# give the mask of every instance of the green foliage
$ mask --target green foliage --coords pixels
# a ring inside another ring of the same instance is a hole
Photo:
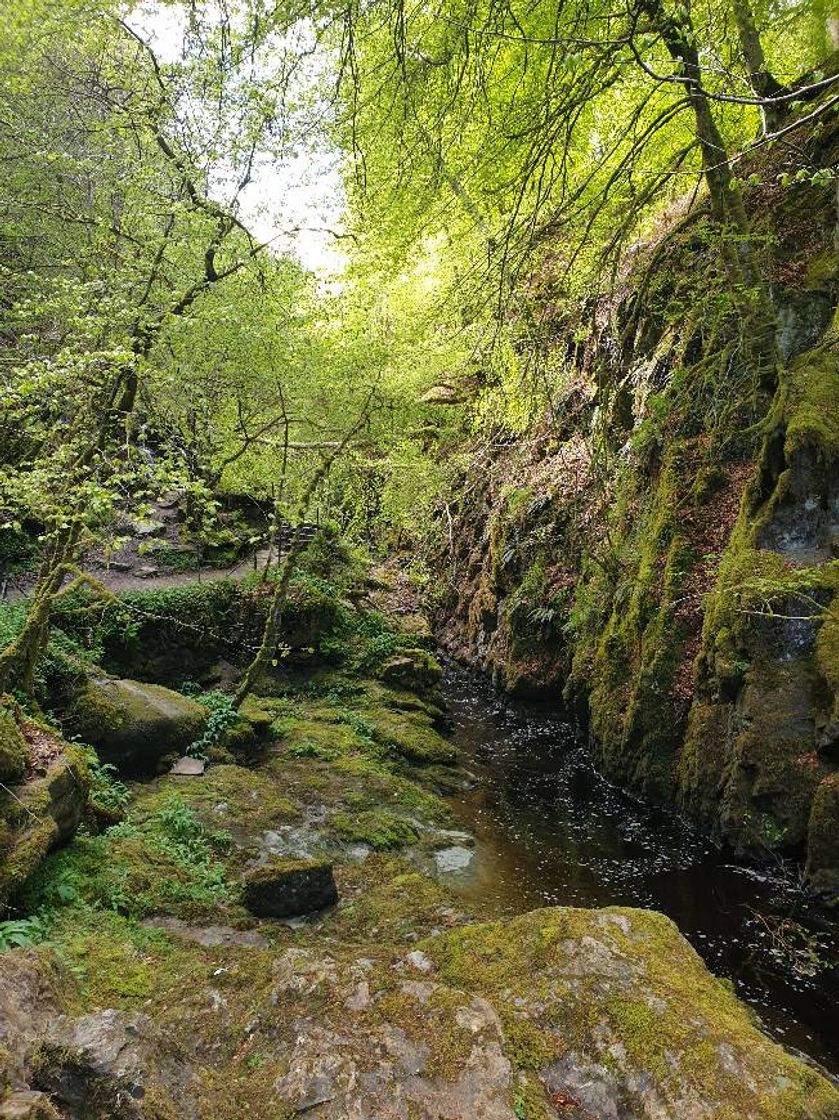
[[[117,768],[111,764],[101,762],[93,748],[88,747],[83,749],[91,782],[89,798],[92,805],[112,814],[120,814],[127,806],[131,799],[131,792],[128,786],[119,780]]]
[[[202,736],[187,747],[186,753],[194,757],[204,757],[207,751],[221,744],[227,731],[234,725],[239,717],[233,697],[217,690],[196,694],[193,698],[210,713]]]
[[[38,913],[29,917],[0,921],[0,953],[17,948],[29,948],[41,943],[47,938],[49,931],[49,924],[47,919]]]
[[[48,911],[67,904],[90,906],[140,917],[157,912],[181,913],[186,916],[209,913],[233,900],[234,894],[220,858],[230,849],[231,838],[227,833],[206,828],[194,810],[180,796],[173,794],[146,820],[128,820],[95,837],[78,836],[69,847],[48,857],[27,885],[24,900],[32,910],[45,906]]]

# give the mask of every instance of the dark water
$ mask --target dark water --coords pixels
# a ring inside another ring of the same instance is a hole
[[[676,816],[636,803],[598,775],[572,724],[554,711],[503,701],[491,695],[474,676],[450,667],[444,688],[455,723],[454,737],[469,757],[476,784],[454,800],[455,813],[477,839],[470,865],[445,877],[459,893],[503,914],[549,905],[628,905],[655,908],[670,916],[716,974],[732,980],[741,999],[753,1005],[770,1035],[816,1060],[835,1074],[839,1073],[839,928],[803,898],[790,869],[756,870],[731,864],[702,837]]]

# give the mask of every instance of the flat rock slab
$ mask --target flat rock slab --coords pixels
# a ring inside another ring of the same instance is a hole
[[[171,775],[186,776],[200,776],[204,774],[207,763],[203,760],[187,756],[178,759],[173,765],[170,771]]]
[[[238,930],[228,926],[220,925],[194,926],[180,919],[169,917],[146,919],[142,924],[146,928],[159,929],[208,948],[220,946],[232,946],[248,948],[264,948],[268,943],[265,938],[255,930]]]

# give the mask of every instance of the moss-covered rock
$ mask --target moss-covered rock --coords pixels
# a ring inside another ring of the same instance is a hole
[[[434,728],[434,719],[422,711],[393,711],[381,709],[369,714],[368,721],[374,738],[386,748],[408,761],[419,765],[450,764],[456,762],[458,755],[457,748]]]
[[[401,848],[415,844],[420,840],[417,825],[412,821],[387,809],[375,809],[356,812],[340,812],[333,815],[331,822],[333,828],[341,838],[352,842],[365,844],[377,851],[383,851]]]
[[[128,680],[91,679],[68,713],[67,722],[74,732],[96,747],[103,760],[116,765],[128,773],[152,769],[161,757],[172,752],[181,753],[200,736],[207,720],[207,711],[194,701],[165,687]]]
[[[142,1013],[125,1014],[115,1009],[106,1009],[76,1019],[57,1022],[42,1042],[33,1060],[33,1084],[45,1091],[59,1104],[67,1120],[201,1120],[199,1105],[200,1081],[182,1048]]]
[[[438,686],[442,675],[440,666],[434,655],[427,650],[419,648],[402,650],[383,664],[378,673],[382,681],[397,688],[419,692],[428,691]]]
[[[335,904],[338,898],[332,864],[325,861],[293,859],[282,859],[274,857],[267,860],[264,864],[248,871],[244,877],[244,903],[248,910],[256,916],[266,918],[281,918],[305,914],[324,909]]]
[[[37,729],[33,725],[32,732],[38,734],[43,755],[38,775],[24,784],[0,789],[0,904],[17,893],[53,848],[69,840],[79,827],[84,815],[90,787],[90,778],[86,758],[81,750],[61,740],[55,733]]]
[[[507,1053],[516,1068],[542,1083],[550,1094],[596,1116],[736,1120],[825,1120],[839,1115],[839,1092],[817,1072],[794,1058],[762,1034],[748,1009],[708,972],[698,955],[663,914],[611,907],[600,911],[559,908],[532,912],[507,922],[463,927],[419,944],[446,983],[482,994],[494,1004],[503,1025]]]

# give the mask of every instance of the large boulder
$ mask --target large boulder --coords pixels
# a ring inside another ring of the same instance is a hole
[[[422,692],[434,689],[439,685],[442,674],[440,664],[432,653],[422,648],[409,648],[390,658],[379,669],[378,676],[386,684],[411,691]]]
[[[68,714],[68,722],[80,737],[94,746],[102,759],[129,773],[152,770],[160,757],[173,752],[180,754],[201,735],[207,719],[207,711],[193,700],[162,686],[125,679],[90,679]]]
[[[432,961],[436,978],[489,999],[501,1020],[517,1066],[573,1117],[595,1116],[602,1120],[831,1120],[839,1118],[839,1091],[831,1083],[762,1033],[751,1011],[738,1001],[729,987],[709,973],[701,959],[668,918],[652,911],[612,907],[601,910],[558,908],[535,911],[507,921],[462,927],[419,944],[419,949]]]
[[[247,908],[257,917],[282,918],[309,913],[323,909],[334,904],[338,896],[331,863],[317,860],[272,858],[264,864],[249,871],[244,879],[244,901]]]

